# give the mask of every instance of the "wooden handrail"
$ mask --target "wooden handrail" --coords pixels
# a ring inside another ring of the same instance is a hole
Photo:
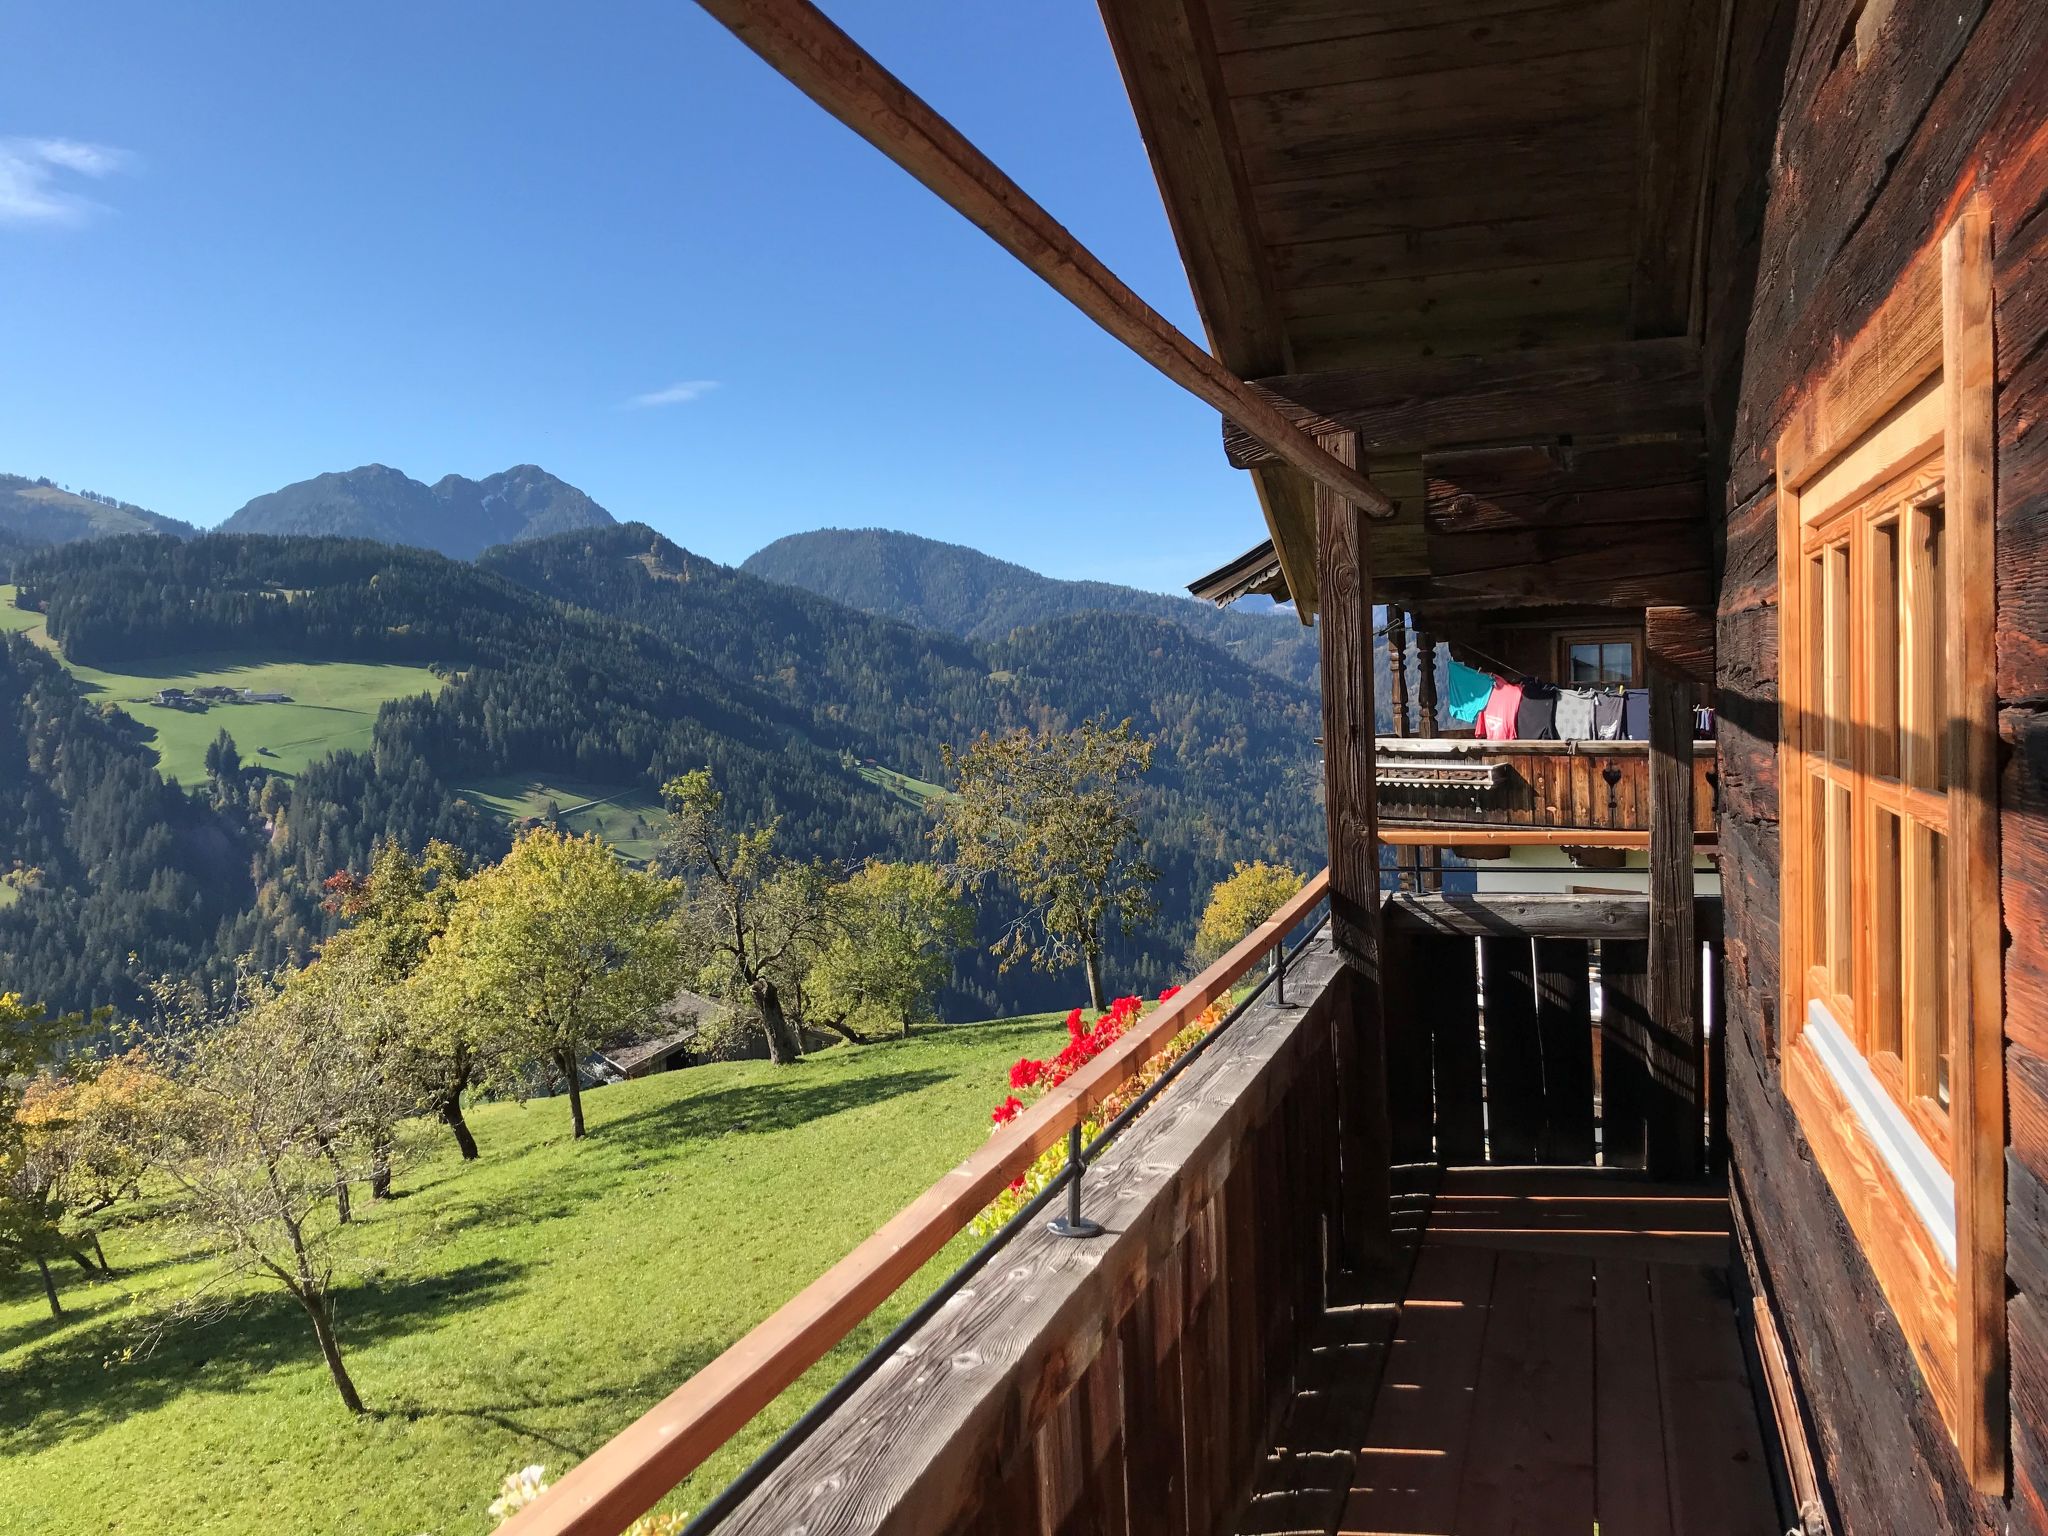
[[[1377,517],[1393,516],[1395,505],[1361,469],[1335,459],[1300,429],[1265,393],[1252,388],[1143,301],[990,159],[807,0],[700,0],[701,6],[806,95],[881,151],[982,230],[1091,319],[1169,379],[1208,403],[1278,458]]]
[[[1100,1055],[1046,1094],[788,1302],[567,1474],[503,1528],[503,1536],[614,1536],[682,1481],[918,1271],[1044,1151],[1248,973],[1328,893],[1325,869],[1262,925]]]
[[[1378,829],[1378,841],[1384,845],[1402,847],[1450,847],[1473,846],[1512,847],[1575,847],[1645,850],[1651,845],[1648,830],[1581,827],[1552,827],[1444,822],[1391,824],[1383,819]],[[1710,851],[1717,847],[1717,834],[1708,830],[1694,833],[1695,850]]]

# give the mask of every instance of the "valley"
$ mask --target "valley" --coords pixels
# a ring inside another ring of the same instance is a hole
[[[598,835],[635,863],[658,852],[664,780],[706,766],[743,822],[776,825],[780,847],[842,870],[869,858],[925,859],[948,753],[987,733],[1128,719],[1157,749],[1133,801],[1160,894],[1158,918],[1111,942],[1117,984],[1151,992],[1177,978],[1202,896],[1240,857],[1309,864],[1321,835],[1310,783],[1319,701],[1286,657],[1303,638],[1290,615],[1226,615],[1179,598],[1046,579],[956,547],[917,583],[936,606],[899,616],[702,559],[641,524],[618,524],[575,488],[529,466],[486,481],[425,487],[388,469],[317,477],[259,507],[289,506],[299,526],[360,533],[410,506],[425,541],[427,506],[524,519],[526,536],[464,560],[405,544],[316,532],[83,537],[16,555],[0,598],[0,629],[32,644],[0,678],[0,712],[25,708],[26,756],[0,763],[0,841],[13,849],[0,924],[0,968],[54,1007],[131,1006],[147,973],[224,975],[238,953],[266,966],[301,961],[329,928],[322,885],[390,840],[415,850],[440,837],[481,861],[496,860],[519,828],[541,823]],[[998,967],[987,947],[1011,917],[1000,892],[980,892],[980,941],[960,955],[940,1006],[957,1019],[1071,1002],[1075,977]],[[1032,594],[1001,634],[959,634],[944,614],[989,586],[977,560]],[[122,830],[78,818],[119,782],[130,806]],[[232,786],[214,785],[206,758],[224,729],[239,757]],[[164,690],[234,689],[205,708],[157,697]],[[141,773],[186,786],[182,801],[138,794]],[[35,656],[57,659],[75,702],[62,704]],[[205,901],[172,896],[205,869]],[[969,596],[942,597],[952,571]]]
[[[94,702],[112,703],[141,726],[163,776],[191,786],[206,779],[205,753],[220,732],[227,731],[247,764],[292,777],[312,762],[338,751],[368,751],[378,710],[390,700],[437,691],[444,681],[428,668],[395,663],[269,659],[257,653],[221,652],[164,655],[105,669],[71,662],[47,637],[41,616],[15,608],[13,586],[0,584],[0,631],[21,633],[56,657]],[[164,689],[176,689],[193,698],[204,688],[288,695],[288,701],[216,702],[205,708],[172,706],[157,701]]]

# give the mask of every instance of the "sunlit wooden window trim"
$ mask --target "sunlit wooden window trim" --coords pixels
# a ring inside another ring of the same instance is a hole
[[[1999,944],[1992,472],[1992,351],[1989,211],[1975,201],[1910,265],[1885,303],[1795,410],[1777,444],[1780,599],[1781,1063],[1785,1093],[1898,1321],[1974,1484],[1997,1493],[2005,1481],[2004,1100]],[[1914,1181],[1924,1206],[1935,1173],[1898,1156],[1894,1114],[1953,1180],[1953,1239],[1919,1216],[1902,1181]],[[1909,575],[1910,518],[1938,520],[1941,578]],[[1881,923],[1899,922],[1901,996],[1884,996]],[[1873,865],[1900,859],[1899,912],[1874,911]],[[1938,1102],[1930,1008],[1947,1017],[1948,1105]],[[1874,1099],[1840,1069],[1842,1037],[1884,1090]],[[1841,1033],[1808,1039],[1809,1007],[1817,1003]],[[1942,655],[1913,641],[1916,624],[1946,634]],[[1905,725],[1915,710],[1935,727],[1914,741]],[[1856,893],[1854,921],[1828,899]],[[1877,591],[1895,579],[1903,593],[1888,606]],[[1868,659],[1899,656],[1889,678]]]

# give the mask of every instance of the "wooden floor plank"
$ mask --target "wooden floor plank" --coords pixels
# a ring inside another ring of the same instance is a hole
[[[1449,1531],[1456,1511],[1459,1475],[1467,1457],[1474,1387],[1487,1334],[1496,1260],[1490,1253],[1425,1246],[1418,1258],[1378,1398],[1357,1454],[1352,1491],[1338,1529],[1349,1536],[1407,1536]]]
[[[1638,1260],[1599,1260],[1595,1272],[1595,1315],[1597,1442],[1596,1510],[1601,1536],[1672,1536],[1672,1522],[1651,1293],[1651,1266]]]
[[[1357,1353],[1360,1376],[1381,1375],[1378,1389],[1342,1390],[1343,1356],[1334,1353],[1302,1381],[1318,1412],[1294,1420],[1315,1432],[1275,1449],[1274,1473],[1250,1517],[1263,1531],[1317,1531],[1335,1504],[1332,1478],[1348,1455],[1353,1471],[1334,1530],[1350,1536],[1589,1536],[1656,1536],[1720,1536],[1777,1529],[1768,1469],[1728,1290],[1726,1199],[1708,1186],[1656,1184],[1617,1170],[1485,1166],[1443,1172],[1390,1345]]]
[[[1674,1526],[1680,1536],[1721,1536],[1733,1532],[1775,1530],[1777,1517],[1755,1402],[1734,1324],[1726,1272],[1686,1266],[1659,1266],[1650,1271]]]
[[[1474,1401],[1468,1451],[1455,1524],[1438,1529],[1482,1536],[1590,1536],[1594,1524],[1595,1488],[1593,1267],[1579,1257],[1503,1252],[1497,1262],[1493,1306]]]

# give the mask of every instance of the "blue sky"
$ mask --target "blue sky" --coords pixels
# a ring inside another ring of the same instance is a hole
[[[1142,365],[937,200],[801,96],[686,0],[623,4],[49,5],[0,0],[0,294],[0,469],[99,490],[207,525],[262,491],[320,472],[379,460],[424,480],[534,461],[699,552],[733,562],[780,534],[821,526],[888,526],[968,543],[1046,571],[1170,590],[1250,545],[1263,531],[1249,483],[1223,463],[1214,414]],[[1184,276],[1101,24],[1093,5],[942,5],[930,0],[838,0],[834,17],[966,132],[1169,318],[1200,336]]]

